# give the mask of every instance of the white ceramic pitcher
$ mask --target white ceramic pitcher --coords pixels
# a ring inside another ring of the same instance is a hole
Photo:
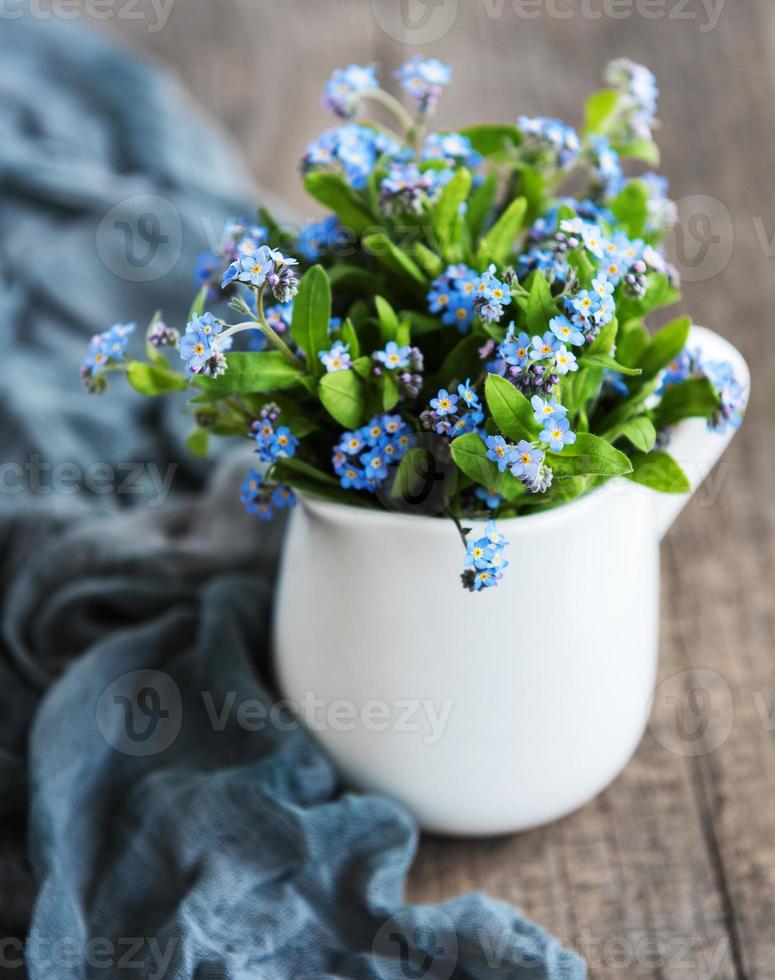
[[[525,829],[563,816],[592,798],[620,774],[645,732],[656,674],[659,612],[659,542],[690,496],[661,495],[625,480],[614,480],[583,498],[553,510],[497,522],[509,543],[505,556],[511,563],[498,587],[471,595],[458,581],[465,551],[449,520],[346,507],[305,496],[295,511],[286,545],[275,617],[276,668],[282,692],[296,706],[351,784],[402,800],[426,830],[450,834],[485,835]],[[669,448],[697,488],[733,437],[710,432],[703,420],[691,419],[677,427]],[[730,361],[741,385],[749,386],[749,372],[741,355],[717,334],[695,326],[689,342],[707,359]]]

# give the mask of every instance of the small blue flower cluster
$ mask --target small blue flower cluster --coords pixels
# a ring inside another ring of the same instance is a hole
[[[434,109],[442,93],[443,88],[451,82],[452,70],[435,58],[423,59],[421,55],[416,54],[396,71],[395,75],[400,81],[402,86],[411,96],[421,114],[427,114]]]
[[[379,197],[380,205],[386,213],[408,212],[416,214],[422,213],[425,204],[434,201],[453,175],[453,171],[449,169],[420,171],[417,165],[411,162],[403,163],[391,163],[388,175],[380,183]]]
[[[333,453],[332,466],[343,488],[374,492],[385,484],[390,465],[400,461],[416,440],[410,428],[398,415],[375,415],[367,425],[353,431],[344,432]]]
[[[537,149],[549,151],[554,157],[555,165],[562,169],[572,166],[578,159],[581,149],[581,142],[575,130],[560,120],[544,117],[534,117],[520,116],[517,121],[517,126],[522,134],[526,144]]]
[[[439,390],[436,396],[430,400],[430,408],[422,413],[420,417],[423,426],[441,436],[452,439],[472,432],[483,431],[484,413],[479,397],[472,387],[469,379],[463,384],[458,384],[457,393],[452,393],[443,388]]]
[[[343,119],[351,119],[358,113],[361,95],[379,88],[379,83],[373,66],[361,66],[352,64],[345,68],[335,70],[331,78],[324,88],[323,103],[325,108]]]
[[[606,70],[606,81],[619,90],[622,113],[629,131],[626,135],[635,139],[651,140],[659,93],[655,76],[649,69],[626,58],[620,58],[609,63]]]
[[[307,172],[322,167],[340,169],[348,183],[354,188],[362,189],[380,157],[398,157],[403,151],[401,144],[386,133],[355,124],[348,125],[325,131],[319,138],[308,145],[306,153],[302,161],[302,171]]]
[[[612,147],[609,140],[603,136],[595,135],[589,137],[586,149],[586,157],[591,168],[593,177],[593,185],[597,193],[601,195],[603,200],[607,201],[616,196],[621,190],[624,184],[623,172],[619,155]]]
[[[505,339],[497,348],[497,358],[487,365],[488,370],[507,378],[528,397],[549,393],[557,384],[560,376],[578,370],[577,358],[565,345],[566,341],[572,344],[578,340],[580,335],[572,323],[563,315],[550,320],[550,330],[545,332],[543,336],[535,335],[531,337],[523,331],[517,334],[514,322],[509,325]]]
[[[286,425],[275,428],[280,412],[278,407],[273,403],[269,403],[262,408],[257,419],[252,423],[251,428],[256,444],[256,452],[262,462],[271,463],[282,458],[290,458],[294,456],[299,442]]]
[[[349,346],[337,340],[328,351],[322,351],[317,354],[319,358],[325,367],[328,373],[345,370],[352,366],[351,357],[349,353]]]
[[[539,446],[524,439],[515,444],[509,442],[499,435],[483,436],[487,450],[487,458],[496,463],[500,472],[504,474],[508,468],[512,476],[521,481],[530,492],[537,493],[543,492],[551,486],[553,475],[552,469],[545,464],[545,453]],[[541,418],[544,429],[540,435],[540,440],[549,444],[549,448],[559,453],[565,446],[574,443],[577,436],[570,430],[568,421],[563,414],[566,410],[555,402],[557,411],[550,416]],[[542,408],[535,411],[536,417],[544,412]]]
[[[298,264],[297,259],[286,257],[280,252],[265,245],[261,245],[254,254],[242,254],[230,264],[223,278],[222,289],[238,281],[258,289],[269,286],[278,303],[287,303],[293,298],[298,290],[298,278],[292,267]]]
[[[640,176],[639,180],[646,184],[649,192],[649,198],[647,203],[648,217],[646,230],[653,233],[661,234],[676,223],[678,216],[677,205],[668,197],[669,183],[667,178],[652,172],[646,172]]]
[[[224,326],[209,313],[200,316],[196,316],[187,324],[185,332],[179,341],[179,352],[181,359],[186,362],[186,369],[189,375],[200,374],[216,378],[227,370],[224,352],[231,348],[232,341],[230,337],[224,339],[218,338]]]
[[[116,324],[104,332],[94,335],[90,340],[86,355],[81,365],[81,375],[85,385],[90,392],[104,391],[105,383],[101,373],[110,362],[117,363],[123,359],[128,343],[129,337],[136,327],[134,323]]]
[[[472,146],[471,141],[468,137],[456,132],[449,133],[430,133],[425,140],[420,158],[424,161],[438,161],[445,162],[449,167],[461,165],[474,170],[482,164],[483,158]]]
[[[297,501],[292,489],[286,486],[266,483],[261,473],[251,467],[241,489],[240,500],[248,513],[255,514],[260,520],[270,520],[273,516],[272,505],[278,508],[293,507]]]
[[[475,284],[479,273],[463,264],[450,265],[444,273],[433,281],[428,296],[428,308],[431,313],[440,314],[443,323],[456,326],[461,333],[467,332],[473,322],[475,293]]]
[[[507,544],[506,540],[497,529],[494,521],[490,521],[486,526],[483,536],[468,543],[464,563],[464,571],[461,577],[464,585],[470,592],[497,586],[501,579],[504,569],[510,564],[503,559],[503,551]]]
[[[222,238],[223,244],[217,252],[203,254],[199,256],[195,270],[195,285],[198,291],[204,286],[208,286],[207,301],[213,302],[220,298],[224,270],[239,257],[255,255],[260,247],[267,243],[268,231],[266,227],[254,224],[249,218],[235,220],[230,220],[226,224]]]
[[[736,377],[730,363],[725,361],[703,361],[700,350],[685,350],[666,368],[658,394],[662,394],[671,386],[692,377],[707,377],[719,396],[720,406],[716,416],[708,421],[708,428],[722,435],[729,427],[736,429],[742,424],[748,397],[748,392]]]
[[[384,349],[372,353],[372,372],[375,377],[379,377],[385,370],[390,371],[395,378],[400,397],[411,399],[416,398],[420,391],[423,383],[424,359],[421,350],[417,347],[406,345],[400,345],[395,341],[388,341]]]
[[[340,230],[340,226],[336,215],[331,215],[321,220],[307,223],[300,229],[296,249],[306,261],[313,263],[335,244]]]
[[[497,278],[495,265],[491,264],[484,273],[474,279],[474,309],[484,323],[494,323],[499,321],[503,315],[504,306],[511,304],[511,295],[508,286]]]

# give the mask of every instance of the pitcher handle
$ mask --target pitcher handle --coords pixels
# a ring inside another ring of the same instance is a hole
[[[699,417],[682,421],[673,431],[667,449],[685,471],[692,488],[691,492],[679,495],[669,494],[658,494],[656,500],[658,533],[661,538],[669,529],[692,495],[707,477],[718,460],[731,441],[736,431],[732,425],[727,425],[723,432],[717,432],[707,426],[707,422]],[[735,377],[744,390],[746,405],[750,394],[750,372],[747,364],[740,352],[721,336],[706,328],[696,325],[691,328],[687,345],[690,351],[698,350],[703,362],[712,361],[729,362]]]

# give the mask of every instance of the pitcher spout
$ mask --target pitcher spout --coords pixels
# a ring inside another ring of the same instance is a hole
[[[667,449],[685,471],[691,485],[691,491],[684,494],[660,494],[655,496],[657,530],[660,538],[668,531],[692,495],[707,479],[713,468],[731,441],[736,431],[735,423],[729,422],[713,427],[702,418],[692,418],[682,422],[672,431]],[[697,351],[702,364],[728,365],[735,380],[742,390],[742,409],[747,403],[750,392],[750,371],[741,353],[722,337],[704,327],[693,326],[689,336],[688,350]]]

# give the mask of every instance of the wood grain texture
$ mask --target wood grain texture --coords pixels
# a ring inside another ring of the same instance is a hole
[[[475,888],[509,900],[589,957],[594,978],[772,978],[775,974],[775,688],[774,646],[775,464],[772,441],[775,348],[769,321],[775,289],[773,163],[775,147],[775,9],[770,0],[738,0],[714,5],[718,22],[709,3],[619,4],[617,17],[592,0],[565,20],[548,13],[571,5],[461,0],[446,34],[422,50],[381,28],[398,0],[176,0],[166,27],[149,33],[146,21],[112,21],[106,25],[172,67],[194,97],[234,135],[258,181],[306,212],[295,169],[306,141],[329,123],[319,105],[319,90],[335,65],[378,60],[389,70],[409,51],[426,50],[455,65],[456,85],[438,113],[440,129],[490,118],[510,122],[518,113],[558,115],[579,124],[582,97],[598,85],[604,62],[624,54],[651,66],[661,82],[663,172],[670,177],[674,198],[703,194],[708,200],[683,203],[701,218],[673,246],[687,277],[683,306],[699,322],[720,330],[742,349],[753,369],[753,398],[746,425],[723,463],[671,532],[664,548],[661,682],[649,731],[629,767],[610,789],[576,814],[549,827],[516,837],[481,841],[423,840],[413,872],[409,895],[416,901],[435,901]]]

